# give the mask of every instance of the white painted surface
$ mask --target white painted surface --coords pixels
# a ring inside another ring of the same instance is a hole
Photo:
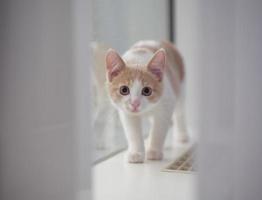
[[[0,85],[0,178],[0,200],[73,200],[90,199],[91,187],[91,153],[89,108],[90,96],[88,92],[89,79],[87,70],[90,63],[87,56],[91,34],[91,12],[90,0],[53,0],[49,1],[33,0],[22,1],[18,0],[1,1],[1,34]]]
[[[195,130],[202,134],[199,147],[200,151],[199,158],[199,200],[245,200],[250,199],[258,200],[262,199],[262,175],[261,171],[262,165],[261,153],[262,137],[262,114],[261,105],[262,99],[261,78],[262,70],[261,66],[262,48],[261,42],[262,28],[261,24],[262,14],[262,1],[258,0],[219,0],[201,0],[197,1],[191,0],[177,0],[177,14],[178,18],[177,37],[178,45],[185,57],[188,73],[189,110],[191,110],[190,123]]]
[[[166,167],[166,166],[186,149],[181,146],[174,149],[165,149],[165,159],[162,161],[147,161],[142,164],[131,164],[124,161],[125,151],[101,163],[94,166],[93,173],[93,190],[94,200],[195,200],[195,187],[196,175],[179,173],[163,172],[162,169]]]

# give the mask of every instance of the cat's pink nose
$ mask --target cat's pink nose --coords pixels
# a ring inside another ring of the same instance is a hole
[[[132,101],[131,104],[134,108],[136,108],[140,106],[140,100],[138,99],[136,99]]]

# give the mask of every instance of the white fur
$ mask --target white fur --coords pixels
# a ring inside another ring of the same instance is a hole
[[[137,52],[136,49],[132,49],[128,51],[122,56],[122,57],[125,62],[128,63],[136,63],[133,66],[133,67],[137,67],[137,65],[146,65],[150,59],[151,59],[153,54],[150,52],[145,52],[141,54],[141,52]]]
[[[111,99],[110,99],[113,106],[120,112],[124,111],[125,113],[133,115],[141,115],[143,116],[149,114],[153,107],[156,107],[154,106],[160,102],[154,103],[156,104],[150,103],[149,103],[147,98],[141,94],[142,88],[143,88],[142,84],[139,80],[135,79],[132,85],[133,86],[129,88],[130,92],[130,94],[122,97],[122,100],[119,102],[115,102]],[[131,102],[135,100],[136,99],[140,100],[139,113],[135,113],[130,109],[132,109]]]
[[[176,98],[168,81],[164,78],[164,88],[163,95],[157,104],[153,105],[146,100],[146,98],[140,95],[142,87],[141,83],[137,80],[135,81],[133,86],[130,90],[131,94],[127,97],[127,101],[135,96],[139,96],[141,100],[141,111],[146,110],[138,115],[133,115],[118,105],[118,108],[121,122],[122,122],[129,145],[127,158],[129,162],[135,163],[139,163],[144,161],[144,156],[145,150],[141,125],[142,118],[146,118],[150,120],[151,127],[149,131],[149,145],[147,151],[147,158],[150,159],[157,160],[162,159],[163,155],[163,147],[166,135],[170,126],[172,122],[173,111],[175,110],[175,106]],[[177,120],[175,121],[181,122],[183,121],[182,117],[178,118],[173,118]],[[177,127],[181,128],[180,126]]]

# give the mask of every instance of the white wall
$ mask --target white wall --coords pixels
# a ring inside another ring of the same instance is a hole
[[[236,126],[235,133],[239,135],[234,142],[236,151],[235,153],[236,161],[234,177],[236,184],[234,194],[235,199],[241,200],[250,199],[262,199],[262,192],[261,188],[262,182],[262,175],[261,171],[262,167],[262,148],[262,136],[261,132],[262,128],[262,108],[261,104],[262,100],[262,81],[261,77],[262,71],[262,63],[261,59],[262,55],[262,45],[261,41],[262,29],[261,21],[262,17],[262,1],[256,0],[249,1],[241,0],[237,2],[236,13],[236,65],[236,103],[235,107],[236,113],[236,117],[235,122]]]
[[[262,17],[261,11],[262,7],[261,1],[233,1],[224,0],[220,1],[213,0],[187,1],[177,0],[177,40],[178,46],[185,58],[187,68],[188,110],[189,120],[192,130],[201,134],[199,161],[199,199],[204,200],[239,199],[262,199],[261,191],[262,179],[260,170],[262,166],[261,153],[262,138],[261,133],[261,104],[262,99],[261,80],[261,44],[262,27],[260,22]]]
[[[91,15],[89,1],[52,0],[44,1],[28,0],[24,1],[14,0],[2,1],[1,8],[1,48],[0,87],[1,91],[0,106],[0,159],[0,173],[1,179],[0,200],[67,200],[80,199],[81,194],[84,200],[90,198],[90,156],[90,129],[88,117],[85,113],[89,113],[88,108],[88,73],[83,77],[84,72],[88,72],[89,60],[87,58],[91,27],[89,18]],[[83,83],[80,89],[79,82]]]

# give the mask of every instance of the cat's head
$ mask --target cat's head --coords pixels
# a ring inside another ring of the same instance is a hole
[[[131,67],[126,64],[116,51],[110,49],[106,56],[107,82],[107,86],[110,97],[114,105],[125,112],[132,114],[139,114],[143,112],[148,111],[158,103],[162,95],[163,91],[163,82],[165,66],[166,54],[164,49],[161,49],[156,52],[146,66],[142,66],[136,67]]]

